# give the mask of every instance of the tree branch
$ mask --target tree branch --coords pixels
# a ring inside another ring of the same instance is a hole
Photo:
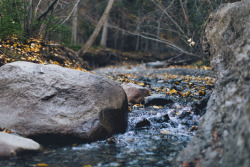
[[[55,0],[51,2],[46,10],[40,15],[36,18],[38,21],[42,21],[41,20],[44,16],[45,18],[47,14],[52,10],[54,6],[58,1],[59,0]]]
[[[36,17],[37,16],[37,12],[42,0],[39,0],[39,1],[35,9],[35,11],[34,14],[35,12],[34,17]]]
[[[71,16],[76,9],[77,5],[79,4],[80,0],[78,0],[75,4],[72,10],[65,20],[60,23],[61,24],[57,26],[54,30],[54,31],[57,30],[61,25],[62,27],[62,23],[63,25]]]
[[[178,46],[173,43],[161,38],[154,38],[150,37],[137,33],[131,32],[117,27],[115,26],[109,25],[107,26],[111,28],[118,29],[120,31],[122,31],[128,34],[139,36],[145,39],[147,39],[158,42],[166,44],[167,46],[182,53],[184,53],[188,55],[196,57],[200,57],[200,56],[189,52],[182,48]]]
[[[157,7],[163,11],[163,13],[167,15],[169,19],[173,22],[183,35],[186,36],[187,40],[188,38],[185,34],[185,33],[175,20],[173,20],[173,19],[168,13],[166,10],[168,8],[164,9],[157,3],[153,0],[150,1],[153,2]]]

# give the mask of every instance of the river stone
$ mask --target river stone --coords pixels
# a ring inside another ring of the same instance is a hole
[[[149,89],[146,88],[132,83],[125,83],[127,84],[122,84],[123,89],[124,89],[128,99],[128,103],[141,103],[144,98],[145,97],[149,95]]]
[[[165,94],[152,94],[154,95],[148,96],[145,98],[145,106],[155,105],[159,106],[163,106],[169,104],[173,104],[173,101],[166,96]]]
[[[144,127],[151,126],[151,125],[150,121],[145,118],[143,118],[143,119],[136,123],[136,124],[135,128],[140,128]]]
[[[1,132],[0,133],[0,159],[11,158],[9,157],[15,156],[19,156],[24,155],[28,153],[33,153],[38,152],[42,150],[42,148],[37,142],[33,141],[33,140],[18,136]]]
[[[165,62],[157,61],[155,62],[150,62],[146,63],[146,68],[165,68],[169,66],[169,64]]]
[[[210,97],[210,95],[206,95],[205,97],[198,101],[193,103],[191,106],[192,108],[192,112],[193,110],[195,114],[198,115],[203,116],[206,111],[208,101]]]
[[[110,136],[115,133],[125,132],[127,125],[128,104],[126,95],[121,86],[111,80],[91,73],[65,68],[55,65],[44,65],[25,62],[14,62],[0,67],[0,126],[9,129],[13,129],[16,133],[43,143],[53,143],[60,144],[77,142],[92,141],[103,139]]]
[[[175,166],[195,166],[210,167],[214,166],[227,167],[249,167],[250,161],[250,75],[250,0],[245,0],[245,1],[228,4],[222,6],[214,13],[210,15],[205,26],[204,43],[206,46],[207,52],[212,59],[211,64],[216,74],[216,82],[214,90],[207,105],[207,110],[201,121],[197,132],[195,136],[186,148],[179,155]]]

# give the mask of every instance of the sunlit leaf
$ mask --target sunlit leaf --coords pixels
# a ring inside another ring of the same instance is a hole
[[[36,165],[36,166],[41,167],[48,167],[49,165],[45,163],[39,163],[37,164]]]
[[[92,167],[92,165],[84,165],[81,167]]]

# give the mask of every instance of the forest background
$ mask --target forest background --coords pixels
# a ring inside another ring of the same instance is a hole
[[[54,47],[63,46],[69,48],[75,51],[76,55],[82,57],[86,52],[79,52],[84,48],[99,25],[99,30],[87,50],[98,50],[107,48],[124,52],[150,55],[154,54],[159,55],[176,56],[187,56],[207,61],[206,50],[202,49],[201,40],[204,25],[209,13],[215,11],[217,7],[223,3],[233,2],[238,0],[136,0],[0,0],[0,65],[6,63],[18,60],[26,60],[40,63],[48,61],[48,57],[55,56],[58,58],[50,60],[50,63],[60,64],[60,55],[62,51]],[[74,62],[64,62],[64,66],[68,66]],[[107,10],[107,4],[111,5],[111,10]],[[47,59],[42,59],[40,55],[47,56]],[[100,19],[103,19],[101,24]],[[75,53],[69,52],[73,55]],[[79,67],[83,65],[80,63]]]

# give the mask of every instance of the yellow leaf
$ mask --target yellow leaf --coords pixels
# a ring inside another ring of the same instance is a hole
[[[34,52],[39,52],[41,50],[38,48],[34,48]]]
[[[200,96],[203,95],[205,95],[205,92],[200,90],[198,92]]]
[[[170,94],[174,94],[178,92],[174,89],[169,91]]]
[[[92,165],[83,165],[83,167],[92,167]]]
[[[13,40],[17,40],[19,38],[15,37],[12,37]]]
[[[144,86],[144,83],[140,83],[139,81],[138,85],[143,86]]]
[[[35,166],[44,167],[48,167],[49,165],[45,163],[39,163]]]
[[[186,92],[182,93],[182,96],[186,96],[190,94],[190,92]]]

